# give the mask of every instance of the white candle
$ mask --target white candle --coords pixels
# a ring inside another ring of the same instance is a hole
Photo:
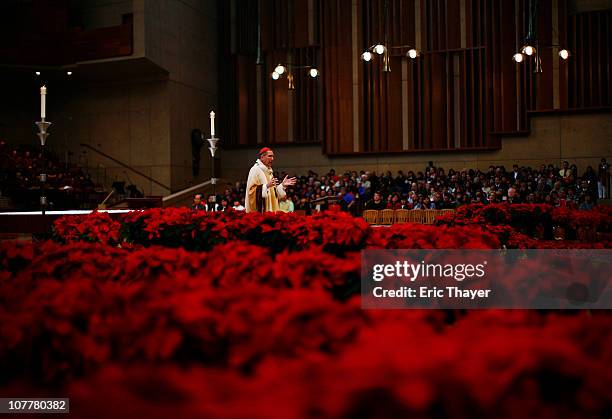
[[[46,114],[46,99],[47,89],[44,85],[40,88],[41,102],[41,119],[45,120]]]
[[[211,111],[210,114],[210,120],[211,134],[211,138],[214,138],[215,136],[215,115],[214,111]]]

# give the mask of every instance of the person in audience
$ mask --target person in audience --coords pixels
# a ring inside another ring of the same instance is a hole
[[[423,209],[436,209],[436,206],[434,202],[431,202],[429,197],[427,196],[426,195],[423,199]]]
[[[567,161],[563,161],[562,163],[562,167],[559,171],[559,174],[562,179],[565,179],[569,177],[572,173],[572,172],[569,166],[569,162]]]
[[[473,203],[487,204],[486,194],[480,191],[477,191],[472,200],[472,204]],[[439,209],[443,209],[438,206],[437,208]]]
[[[208,200],[206,206],[206,210],[212,212],[221,210],[221,207],[219,203],[217,203],[217,199],[216,195],[212,194],[208,197]]]
[[[451,195],[449,194],[443,194],[442,197],[442,206],[438,209],[452,209],[454,208],[453,204],[451,200]]]
[[[236,211],[244,211],[245,209],[245,208],[241,203],[239,200],[235,200],[232,208]]]
[[[292,199],[290,196],[286,196],[284,199],[280,200],[279,205],[280,212],[281,211],[286,213],[293,212],[294,212],[294,204]]]
[[[413,206],[413,210],[421,210],[425,209],[423,204],[423,200],[422,197],[418,197],[414,202]]]
[[[344,203],[346,205],[346,209],[352,207],[355,203],[356,196],[354,192],[350,189],[342,191],[341,192],[341,198]]]
[[[592,166],[587,166],[587,168],[585,172],[582,177],[582,180],[586,180],[591,187],[592,191],[595,192],[595,186],[597,183],[597,175],[594,170]]]
[[[204,210],[206,209],[206,205],[202,202],[202,194],[195,194],[193,200],[191,207],[192,210]]]
[[[464,204],[464,198],[462,193],[460,192],[459,192],[455,194],[455,196],[454,207],[457,208]]]
[[[521,199],[515,188],[511,187],[508,189],[507,196],[507,202],[511,204],[514,204],[521,203]]]
[[[588,194],[581,196],[581,202],[579,206],[579,210],[592,210],[594,206],[593,199],[592,201],[592,196]]]
[[[306,215],[310,215],[312,211],[311,206],[308,201],[307,197],[302,197],[295,206],[296,211],[297,210],[304,211]]]
[[[513,170],[512,175],[511,173],[513,183],[517,184],[520,180],[521,174],[519,171],[519,166],[516,164],[513,165]]]
[[[565,190],[563,190],[558,193],[557,204],[560,207],[566,207],[571,208],[573,205],[573,201],[567,199],[567,194]]]
[[[598,188],[598,198],[604,199],[609,197],[609,190],[610,180],[609,167],[607,162],[605,158],[601,158],[598,168],[597,182]]]
[[[443,207],[442,196],[440,192],[434,192],[433,196],[431,200],[432,203],[436,209],[443,209]]]
[[[592,195],[593,199],[595,196],[595,192],[587,180],[583,179],[581,181],[576,189],[576,192],[578,196],[588,195]]]
[[[366,209],[371,210],[381,210],[386,208],[386,206],[382,199],[380,192],[375,192],[372,200],[367,203],[366,205]]]
[[[395,210],[397,209],[401,209],[401,206],[399,196],[397,193],[394,193],[390,198],[387,203],[387,204],[386,208]]]
[[[230,209],[229,204],[229,202],[227,198],[222,198],[219,210],[222,211],[226,211]]]

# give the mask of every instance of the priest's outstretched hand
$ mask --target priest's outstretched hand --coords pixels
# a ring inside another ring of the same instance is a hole
[[[296,177],[289,178],[286,175],[282,182],[282,185],[283,187],[292,186],[296,184]]]

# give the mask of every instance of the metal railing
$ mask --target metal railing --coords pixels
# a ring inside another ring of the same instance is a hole
[[[211,185],[213,181],[209,180],[193,186],[192,186],[162,198],[162,206],[164,207],[175,206],[180,203],[187,205],[187,206],[191,204],[193,194],[198,193],[204,192],[203,189]]]
[[[163,188],[171,192],[171,187],[162,183],[151,177],[121,161],[95,148],[88,144],[80,143],[80,146],[89,149],[102,156],[125,168],[138,175]]]

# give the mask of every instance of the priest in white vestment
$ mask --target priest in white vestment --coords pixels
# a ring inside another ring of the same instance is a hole
[[[285,187],[295,185],[297,179],[286,176],[280,184],[277,179],[273,176],[272,162],[274,161],[274,153],[272,149],[265,147],[259,151],[259,158],[250,170],[247,182],[245,202],[245,206],[246,212],[273,212],[280,211],[279,200],[286,196]]]

